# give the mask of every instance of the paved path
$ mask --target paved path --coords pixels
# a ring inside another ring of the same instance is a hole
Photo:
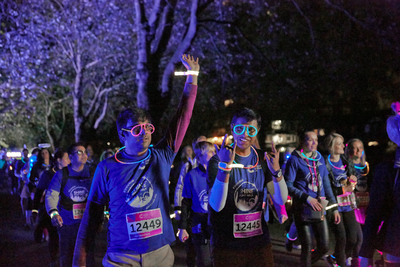
[[[47,242],[38,244],[33,241],[33,230],[25,230],[23,226],[24,222],[19,202],[19,197],[11,195],[0,189],[0,205],[1,209],[0,230],[0,267],[11,267],[15,266],[22,267],[38,267],[49,266],[50,262],[48,253]],[[285,239],[284,226],[277,223],[270,224],[270,232],[273,245],[274,262],[276,267],[285,266],[299,266],[299,260],[300,250],[294,250],[290,253],[285,250]],[[96,260],[97,266],[101,266],[101,260],[105,252],[107,244],[106,239],[106,231],[103,231],[97,235]],[[183,244],[178,241],[171,245],[175,255],[175,267],[185,267],[185,253]],[[321,260],[312,266],[319,267],[326,266],[323,260]]]

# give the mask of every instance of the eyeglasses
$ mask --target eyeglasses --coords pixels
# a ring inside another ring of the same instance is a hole
[[[249,125],[244,125],[240,124],[235,126],[234,126],[233,130],[236,135],[239,135],[243,134],[246,130],[247,128],[247,132],[248,136],[253,137],[257,135],[258,133],[258,131],[256,127]]]
[[[87,151],[78,150],[76,151],[73,153],[72,152],[73,156],[75,154],[81,155],[86,154],[87,156]]]
[[[154,133],[155,129],[154,125],[153,125],[149,123],[143,123],[145,124],[140,124],[133,126],[130,130],[128,129],[121,128],[121,130],[131,132],[132,135],[136,137],[137,136],[139,136],[143,129],[147,132],[151,134]]]

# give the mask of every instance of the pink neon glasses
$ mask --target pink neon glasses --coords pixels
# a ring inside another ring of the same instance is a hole
[[[133,126],[130,130],[128,129],[121,128],[121,130],[131,132],[132,135],[136,137],[137,136],[139,136],[143,129],[147,132],[151,134],[154,133],[155,129],[154,125],[153,125],[149,123],[143,123],[145,124],[140,124]]]

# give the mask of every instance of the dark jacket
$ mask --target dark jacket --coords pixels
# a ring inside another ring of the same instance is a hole
[[[366,258],[372,258],[375,249],[382,251],[395,256],[400,257],[400,177],[397,180],[395,185],[396,174],[400,175],[400,169],[393,167],[393,163],[385,163],[378,164],[375,171],[375,176],[370,191],[370,202],[367,211],[367,215],[363,231],[363,243],[359,255]],[[380,231],[378,230],[382,222],[384,222]]]

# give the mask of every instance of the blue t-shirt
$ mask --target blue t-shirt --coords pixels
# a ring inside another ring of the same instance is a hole
[[[135,254],[141,254],[153,251],[176,240],[169,214],[169,175],[172,163],[176,153],[168,146],[158,147],[156,146],[140,157],[131,157],[123,151],[117,154],[118,160],[129,164],[123,164],[116,161],[115,157],[111,157],[99,163],[95,173],[89,200],[102,205],[109,203],[110,217],[108,227],[108,252],[127,252]]]
[[[303,203],[307,203],[308,196],[315,198],[317,198],[318,189],[316,185],[317,179],[316,181],[315,173],[313,168],[314,166],[311,160],[307,163],[306,158],[302,156],[300,151],[294,150],[286,165],[285,178],[290,196],[300,200]],[[319,153],[314,158],[319,160],[314,163],[319,173],[318,178],[318,182],[320,186],[320,196],[325,197],[331,204],[337,202],[333,194],[329,179],[328,172],[323,157]]]
[[[82,216],[85,209],[87,200],[91,186],[92,182],[92,178],[90,174],[89,166],[85,165],[82,171],[76,172],[72,169],[71,165],[68,165],[69,178],[66,183],[63,192],[60,192],[62,183],[63,170],[58,170],[51,181],[49,185],[48,189],[46,193],[46,202],[52,201],[48,198],[49,194],[51,196],[57,195],[59,200],[57,206],[58,211],[63,220],[63,224],[68,225],[76,224],[81,222]],[[72,205],[64,205],[62,193],[68,199],[71,200]],[[48,207],[50,203],[46,203],[47,211],[51,211],[51,208]]]
[[[208,200],[209,198],[207,190],[208,186],[207,185],[207,175],[204,168],[201,168],[205,171],[202,171],[200,167],[197,167],[189,172],[185,177],[182,195],[182,197],[192,199],[192,207],[193,212],[200,213],[208,213]]]
[[[343,183],[342,185],[340,181],[347,180],[347,173],[344,165],[341,158],[340,158],[338,162],[334,162],[330,161],[332,172],[334,176],[334,180],[333,183],[335,187],[339,188],[343,187]],[[339,206],[338,208],[339,212],[347,212],[352,210],[351,206],[349,205],[345,205],[347,206]]]
[[[258,154],[252,149],[250,155],[246,157],[235,155],[235,161],[247,167],[257,166],[250,169],[245,169],[233,168],[229,177],[228,193],[225,206],[219,213],[209,206],[209,219],[211,226],[211,241],[214,246],[228,249],[247,250],[266,245],[270,243],[270,237],[268,227],[265,220],[263,218],[262,209],[265,191],[268,182],[272,181],[272,177],[265,162],[262,157],[257,155]],[[216,154],[209,162],[207,170],[209,179],[209,186],[212,191],[212,186],[219,170],[218,169],[219,158]],[[259,156],[259,162],[256,166],[257,160]]]

